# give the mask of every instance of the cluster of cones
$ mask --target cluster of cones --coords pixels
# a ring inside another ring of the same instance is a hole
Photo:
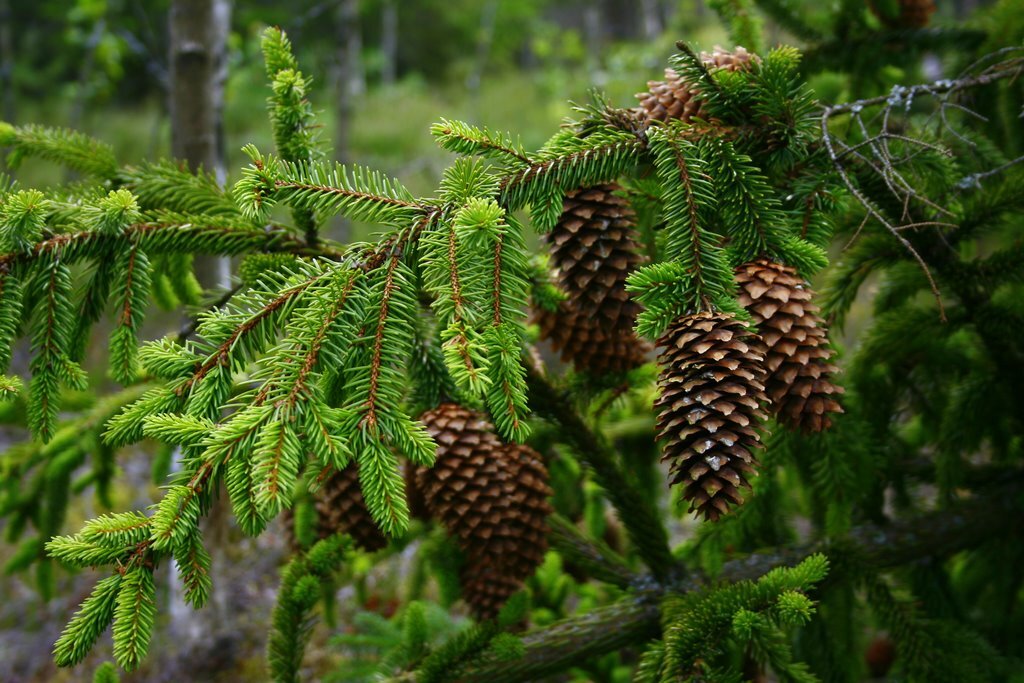
[[[658,434],[671,469],[671,483],[681,485],[693,511],[713,521],[742,500],[740,489],[747,486],[757,464],[755,453],[760,444],[758,426],[769,409],[784,426],[812,433],[829,428],[832,414],[842,410],[836,398],[843,391],[829,379],[834,372],[825,324],[818,314],[809,285],[790,267],[763,258],[740,266],[735,273],[741,301],[760,333],[755,334],[747,324],[724,313],[700,312],[676,319],[658,341],[660,366]],[[558,311],[535,314],[542,335],[564,360],[583,372],[602,373],[626,371],[643,363],[649,349],[632,333],[639,307],[626,293],[625,280],[642,262],[635,226],[635,216],[616,185],[608,184],[572,191],[565,197],[562,216],[547,238],[557,281],[568,297]],[[664,81],[651,81],[633,114],[648,122],[703,118],[701,92],[670,69]],[[730,53],[719,48],[700,56],[710,71],[744,69],[759,58],[740,47]]]
[[[736,269],[739,299],[759,331],[726,313],[703,311],[678,318],[659,339],[658,435],[671,468],[671,483],[681,485],[693,511],[714,521],[742,500],[740,492],[757,466],[755,453],[760,444],[758,425],[770,410],[783,425],[810,433],[829,428],[832,414],[842,410],[836,398],[843,391],[830,380],[834,372],[825,324],[818,314],[811,289],[792,267],[760,258]],[[406,482],[413,514],[439,520],[461,547],[465,558],[461,579],[464,599],[478,618],[492,618],[544,559],[550,491],[542,458],[527,446],[503,443],[483,415],[455,403],[445,403],[420,417],[438,445],[435,467],[407,469]],[[617,185],[609,183],[568,192],[560,219],[547,238],[558,283],[568,297],[556,311],[539,311],[534,315],[542,334],[564,361],[582,371],[595,374],[625,372],[644,363],[651,350],[633,331],[639,306],[625,291],[626,277],[644,262],[636,230],[636,217]],[[365,507],[354,463],[325,481],[316,502],[318,536],[347,532],[364,550],[378,550],[388,545]],[[701,117],[701,93],[668,69],[665,81],[651,81],[635,113],[648,122]],[[701,55],[709,69],[740,70],[757,58],[741,48],[729,53],[719,49]]]
[[[460,578],[463,598],[478,619],[495,618],[500,609],[542,562],[547,548],[547,518],[551,511],[547,471],[539,454],[525,445],[502,443],[489,422],[479,413],[454,403],[446,403],[421,415],[421,419],[438,444],[435,466],[406,469],[406,488],[412,515],[438,520],[461,547],[465,559]],[[388,540],[378,529],[367,508],[359,486],[357,465],[353,463],[332,475],[320,488],[315,502],[317,535],[321,538],[337,533],[349,533],[358,547],[371,552],[387,547]]]

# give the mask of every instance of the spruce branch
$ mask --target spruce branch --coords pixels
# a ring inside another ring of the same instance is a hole
[[[777,567],[794,566],[815,553],[824,553],[834,568],[822,586],[848,577],[844,572],[851,569],[859,573],[876,572],[908,564],[925,557],[945,557],[1004,535],[1024,522],[1024,510],[1014,501],[1021,491],[1019,482],[1014,482],[999,497],[985,496],[950,509],[906,518],[884,528],[869,524],[855,528],[838,544],[829,545],[824,543],[788,547],[727,561],[715,581],[728,583],[756,580]],[[682,593],[698,591],[706,586],[698,576],[691,576],[669,586],[654,584],[647,592],[639,592],[615,603],[525,634],[522,639],[525,650],[524,656],[511,662],[480,658],[468,664],[458,680],[462,682],[508,683],[535,680],[585,662],[598,655],[659,637],[661,613],[657,605],[667,591]],[[1002,502],[993,506],[993,499]]]
[[[532,163],[520,143],[512,139],[510,135],[479,128],[457,120],[442,119],[431,127],[431,132],[443,149],[462,155],[480,155],[516,165],[528,165]]]
[[[592,431],[567,398],[545,378],[531,368],[527,373],[527,384],[532,405],[535,411],[550,418],[562,428],[560,437],[572,446],[577,457],[593,471],[597,482],[604,490],[609,500],[615,507],[637,552],[657,579],[667,579],[677,571],[677,563],[669,548],[667,534],[659,513],[650,500],[641,494],[636,481],[619,463],[616,455],[600,437]]]
[[[589,539],[576,526],[573,522],[557,514],[553,514],[548,519],[549,531],[549,540],[552,546],[557,549],[566,561],[580,567],[597,579],[625,589],[630,586],[639,578],[629,568],[625,560],[602,542]]]
[[[241,218],[241,211],[229,195],[217,182],[216,178],[208,172],[201,169],[192,172],[182,162],[166,161],[144,162],[137,166],[126,166],[117,173],[117,182],[137,197],[140,205],[145,209],[156,209],[184,214],[201,215],[237,220]]]
[[[16,168],[25,157],[37,157],[61,164],[72,170],[92,176],[101,181],[109,180],[115,177],[118,165],[112,147],[80,132],[61,128],[51,128],[35,125],[15,127],[0,120],[0,147],[9,147],[13,150],[8,154],[7,163]]]
[[[532,165],[502,177],[499,188],[499,202],[510,211],[534,202],[548,200],[553,194],[563,194],[569,190],[611,181],[622,175],[636,163],[637,153],[643,149],[645,142],[635,134],[605,125],[582,139],[570,131],[557,135],[535,156]]]
[[[151,254],[171,253],[207,254],[230,256],[248,252],[268,252],[289,251],[303,254],[307,247],[283,230],[272,228],[268,230],[242,229],[228,225],[218,225],[216,221],[198,223],[193,220],[145,222],[131,225],[120,235],[103,234],[90,230],[57,235],[34,244],[28,251],[0,253],[0,267],[59,257],[66,263],[74,263],[81,260],[100,258],[129,249],[133,243]]]

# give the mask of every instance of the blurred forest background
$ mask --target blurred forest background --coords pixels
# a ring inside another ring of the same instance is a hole
[[[289,32],[304,72],[315,77],[311,98],[338,161],[352,160],[400,178],[413,193],[430,194],[450,158],[428,134],[429,126],[443,116],[518,133],[527,149],[540,145],[569,113],[568,101],[585,101],[592,87],[605,92],[613,104],[632,107],[634,94],[660,75],[677,39],[703,49],[732,43],[723,17],[747,3],[724,0],[339,0],[211,0],[225,22],[226,48],[218,78],[223,78],[223,122],[215,170],[230,184],[223,171],[244,166],[243,144],[273,147],[265,109],[267,94],[259,41],[264,26],[277,25]],[[110,143],[123,163],[174,156],[171,131],[171,0],[0,0],[0,120],[76,128]],[[267,535],[231,546],[231,576],[218,579],[232,587],[222,603],[195,615],[183,605],[170,611],[172,623],[158,627],[151,657],[129,681],[264,680],[263,640],[285,542]],[[39,596],[33,577],[20,574],[0,577],[0,682],[76,680],[88,667],[59,672],[51,663],[50,648],[72,608],[87,594],[91,580],[59,573],[54,596]],[[892,60],[883,78],[861,79],[819,67],[810,82],[822,102],[838,102],[878,94],[895,82],[908,83],[945,77],[940,47]],[[380,569],[352,568],[351,585],[342,589],[337,623],[351,623],[352,611],[387,614],[407,577],[409,552]],[[992,46],[1013,44],[1020,37],[992,35],[1000,17],[1024,11],[1024,2],[942,1],[930,25],[958,29],[968,40],[971,26],[986,24]],[[124,487],[114,492],[115,510],[142,507],[155,498],[150,457],[122,458]],[[12,173],[23,187],[44,187],[68,178],[57,166],[33,161]],[[340,645],[327,642],[329,629],[319,629],[306,661],[328,681]],[[74,500],[63,533],[99,512],[89,495]],[[765,43],[804,43],[764,17]],[[854,337],[866,307],[859,307],[843,332]],[[148,335],[155,338],[180,323],[167,316]],[[0,434],[3,448],[24,438],[24,433]],[[12,559],[15,546],[0,543],[0,563]],[[328,236],[342,238],[347,227],[338,224]],[[836,10],[821,2],[822,14]]]

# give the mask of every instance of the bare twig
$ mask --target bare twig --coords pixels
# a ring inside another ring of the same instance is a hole
[[[975,145],[948,120],[947,111],[952,110],[983,120],[982,116],[954,99],[961,93],[1005,79],[1015,79],[1024,69],[1024,48],[1005,48],[974,63],[957,78],[910,86],[896,86],[886,95],[825,107],[821,119],[822,137],[827,154],[846,188],[865,209],[865,220],[874,219],[893,235],[920,265],[926,276],[943,320],[945,315],[941,294],[926,262],[902,232],[928,227],[939,228],[956,228],[955,224],[937,217],[952,217],[952,213],[938,202],[918,191],[900,170],[924,152],[929,151],[947,156],[951,153],[940,144],[908,134],[903,129],[907,113],[915,103],[931,97],[936,103],[936,111],[925,120],[924,130],[933,125],[936,130],[932,135],[949,134],[971,147]],[[902,209],[898,220],[894,220],[851,178],[851,167],[855,163],[878,176]],[[961,189],[977,186],[982,179],[995,175],[1024,160],[1024,155],[990,170],[968,176],[958,184]],[[861,138],[855,142],[849,143],[830,129],[831,122],[838,116],[847,116],[851,127]],[[896,156],[891,145],[894,141],[901,143],[907,148]],[[926,216],[915,217],[914,211],[924,211]]]

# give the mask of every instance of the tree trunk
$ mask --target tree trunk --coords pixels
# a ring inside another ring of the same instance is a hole
[[[663,29],[660,4],[657,0],[641,0],[641,18],[643,37],[648,40],[656,39],[661,33]]]
[[[337,31],[338,59],[336,77],[336,126],[334,142],[336,160],[342,163],[349,163],[351,154],[350,145],[350,132],[354,109],[355,99],[366,89],[362,74],[361,55],[361,36],[358,11],[359,7],[358,0],[341,0],[337,14]]]
[[[359,0],[341,0],[338,7],[336,20],[337,28],[338,61],[335,81],[336,102],[334,146],[335,159],[339,162],[346,164],[351,162],[351,128],[355,110],[355,101],[365,90],[365,82],[362,70],[361,53],[362,41],[359,20]],[[349,221],[337,218],[333,229],[335,238],[342,242],[348,242],[350,235],[350,226]]]
[[[0,0],[0,119],[13,123],[15,119],[15,95],[13,85],[14,51],[10,0]]]
[[[172,0],[169,15],[169,49],[170,83],[168,90],[171,125],[171,153],[174,158],[186,161],[191,170],[203,169],[214,174],[222,184],[226,178],[225,144],[223,132],[223,94],[227,68],[226,49],[231,9],[230,0]],[[226,259],[218,259],[199,268],[199,275],[205,286],[211,284],[226,286],[230,280],[230,262]]]
[[[473,69],[467,78],[467,88],[472,98],[474,114],[478,114],[479,92],[482,83],[484,70],[493,41],[497,14],[499,7],[499,0],[489,0],[482,8],[481,17]]]
[[[174,158],[184,161],[193,172],[200,169],[213,174],[222,185],[227,180],[223,123],[224,87],[227,75],[227,38],[230,25],[231,0],[172,0],[169,13],[169,73],[168,102],[171,124],[171,151]],[[211,594],[210,611],[201,617],[184,605],[177,576],[171,576],[173,629],[195,643],[212,639],[217,633],[219,624],[229,623],[229,588],[223,583],[215,584]],[[204,540],[212,555],[213,572],[225,577],[229,562],[225,553],[231,533],[230,505],[222,491],[204,526]],[[204,286],[230,286],[230,259],[224,258],[196,259],[197,274]]]
[[[381,42],[382,65],[381,70],[381,82],[385,85],[390,85],[396,80],[397,70],[398,42],[398,14],[395,0],[385,0],[382,9]]]
[[[600,68],[600,57],[603,41],[602,22],[602,11],[600,6],[595,4],[586,4],[583,14],[584,34],[587,53],[586,60],[587,70],[591,77],[591,82],[596,82],[596,76]]]
[[[221,124],[226,57],[226,43],[230,6],[228,0],[173,0],[170,10],[170,73],[169,108],[171,119],[171,150],[174,157],[186,161],[192,171],[201,168],[222,178],[225,172]]]

